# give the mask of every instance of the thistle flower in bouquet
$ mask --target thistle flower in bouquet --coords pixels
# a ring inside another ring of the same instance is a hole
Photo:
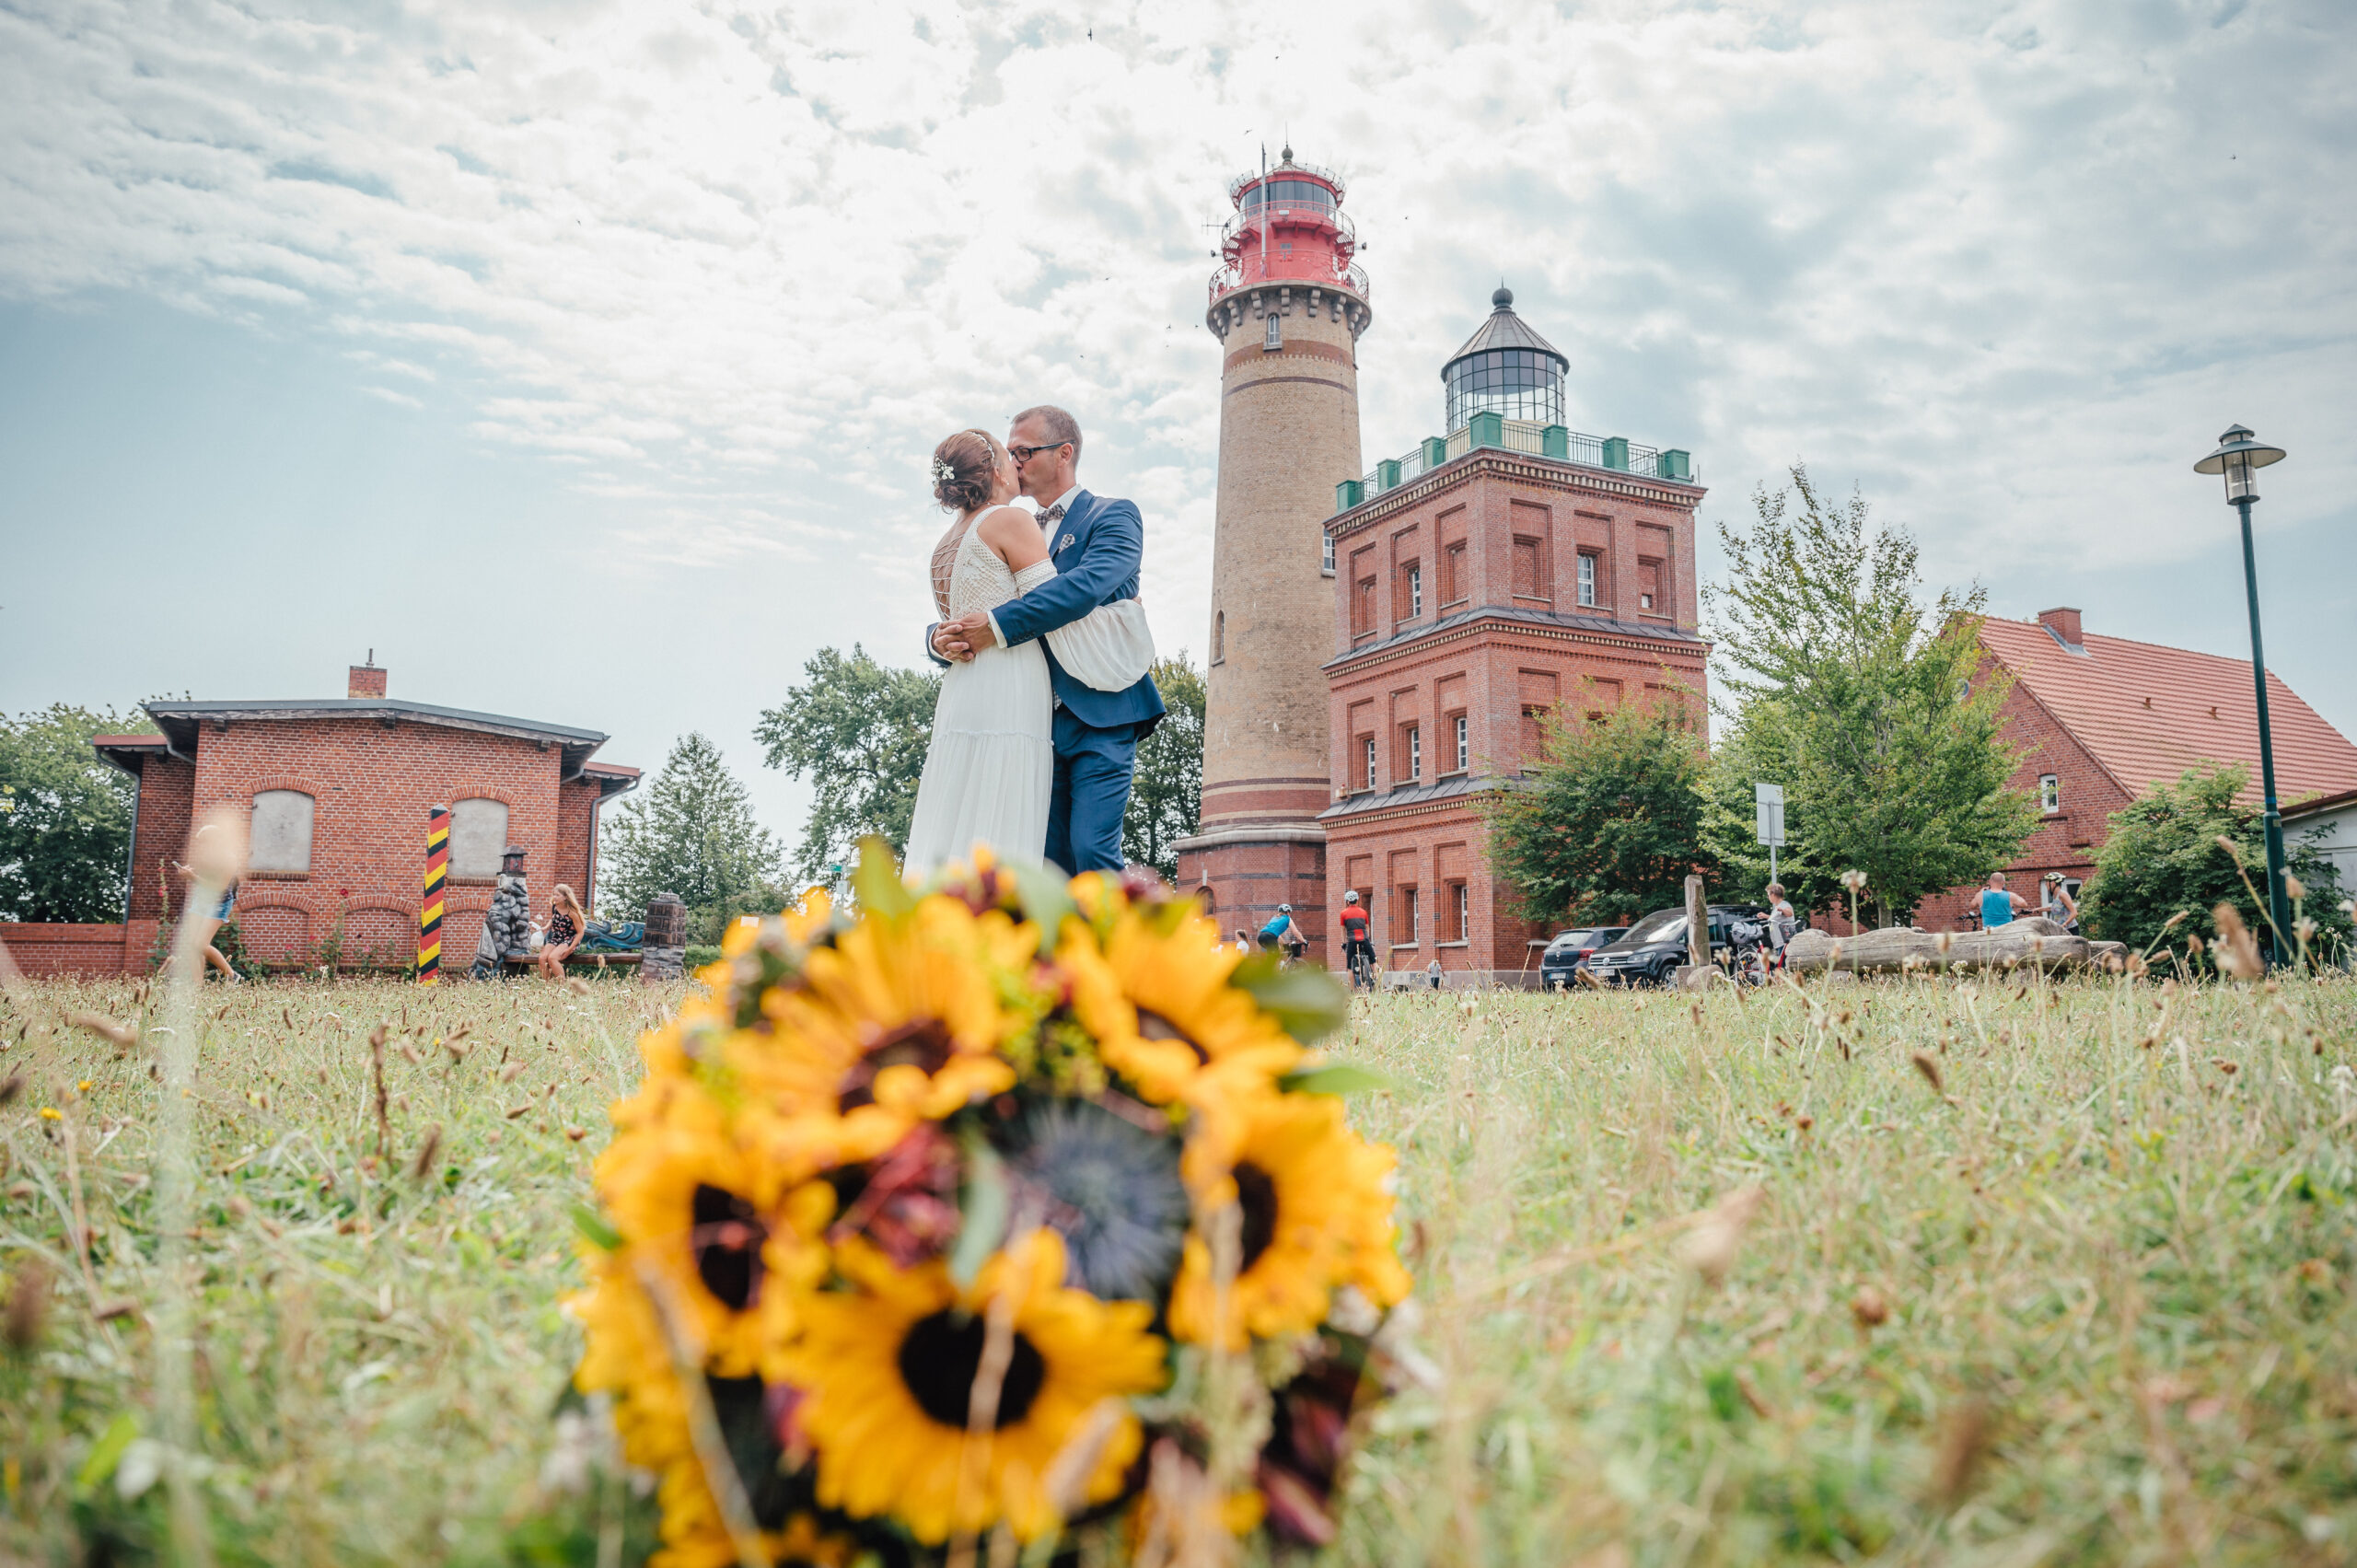
[[[702,997],[642,1042],[647,1078],[614,1112],[619,1134],[598,1164],[591,1290],[576,1306],[588,1340],[577,1382],[613,1392],[626,1452],[663,1479],[665,1567],[781,1557],[791,1531],[911,1563],[997,1531],[1021,1542],[1094,1534],[1119,1549],[1214,1520],[1221,1539],[1261,1526],[1298,1541],[1324,1539],[1353,1411],[1367,1391],[1365,1336],[1408,1291],[1391,1216],[1390,1155],[1351,1132],[1335,1094],[1350,1077],[1306,1049],[1341,1016],[1342,993],[1329,977],[1237,958],[1189,900],[1097,875],[1066,880],[985,858],[911,890],[874,846],[855,877],[861,912],[848,919],[816,891],[796,912],[732,930]]]

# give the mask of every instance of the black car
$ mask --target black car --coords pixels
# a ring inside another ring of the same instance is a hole
[[[1557,935],[1548,945],[1541,957],[1542,987],[1550,990],[1569,987],[1574,981],[1574,972],[1582,961],[1622,935],[1628,928],[1623,926],[1597,926],[1566,930]]]
[[[1669,984],[1678,967],[1689,961],[1687,914],[1682,907],[1650,912],[1614,941],[1586,958],[1585,967],[1600,981],[1624,984]],[[1729,949],[1728,925],[1736,920],[1763,920],[1766,911],[1756,905],[1710,905],[1711,945],[1713,960]]]

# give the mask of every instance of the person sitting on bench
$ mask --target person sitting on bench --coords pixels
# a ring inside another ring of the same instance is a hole
[[[588,918],[568,885],[557,884],[544,941],[535,956],[541,975],[548,979],[562,979],[564,961],[576,950],[588,927]]]

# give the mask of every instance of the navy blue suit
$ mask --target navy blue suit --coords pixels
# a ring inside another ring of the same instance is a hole
[[[1073,874],[1086,870],[1118,871],[1122,867],[1121,831],[1133,772],[1136,744],[1158,724],[1166,709],[1150,674],[1120,692],[1100,691],[1069,675],[1043,643],[1056,704],[1053,719],[1054,783],[1043,858]],[[1085,489],[1078,492],[1047,544],[1059,575],[1037,589],[995,609],[993,613],[1006,645],[1014,646],[1081,619],[1098,606],[1138,597],[1143,552],[1143,519],[1132,501],[1096,497]],[[927,628],[925,647],[935,663],[946,663],[932,648],[933,627]]]

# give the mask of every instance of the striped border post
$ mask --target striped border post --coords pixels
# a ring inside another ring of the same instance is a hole
[[[420,916],[417,971],[418,984],[430,987],[438,983],[441,945],[441,928],[445,909],[445,888],[447,867],[451,815],[447,807],[437,806],[428,807],[425,863]]]

